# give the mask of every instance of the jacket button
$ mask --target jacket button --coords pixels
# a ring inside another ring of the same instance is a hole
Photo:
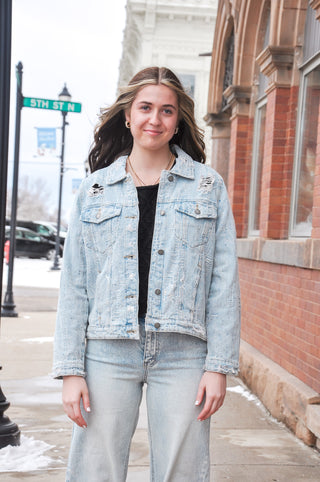
[[[171,175],[168,176],[168,181],[171,182],[174,180],[174,177]]]
[[[159,255],[163,255],[164,254],[164,250],[160,249],[159,248],[158,253]]]
[[[156,289],[155,292],[155,294],[160,295],[161,294],[161,290],[160,289]]]
[[[156,329],[160,328],[160,323],[158,322],[157,321],[154,325],[154,326]]]
[[[196,214],[200,214],[201,213],[200,209],[196,208],[195,211]]]
[[[164,216],[165,215],[165,211],[163,210],[161,210],[160,213],[161,216]]]

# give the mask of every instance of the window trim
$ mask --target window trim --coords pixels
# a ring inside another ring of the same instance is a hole
[[[257,179],[257,164],[259,152],[259,148],[261,135],[261,128],[258,127],[261,125],[261,109],[267,105],[267,95],[263,95],[256,103],[254,124],[253,137],[252,157],[251,168],[250,185],[249,202],[248,225],[248,236],[259,236],[261,230],[257,229],[253,229],[254,223],[255,212],[256,204],[256,190],[254,189]]]
[[[290,207],[289,232],[289,238],[311,238],[312,226],[310,233],[303,232],[297,232],[295,220],[296,216],[298,199],[301,162],[301,154],[303,142],[303,132],[305,121],[306,102],[307,84],[307,75],[320,66],[320,53],[318,53],[302,66],[300,68],[301,73],[300,76],[300,83],[297,114],[297,118],[294,157],[292,179],[292,185]]]

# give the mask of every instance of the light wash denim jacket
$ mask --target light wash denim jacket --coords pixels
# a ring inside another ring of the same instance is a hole
[[[194,161],[180,147],[174,146],[177,156],[175,166],[169,171],[162,170],[158,192],[150,266],[148,293],[148,309],[145,321],[146,330],[154,332],[174,332],[195,336],[207,341],[207,356],[204,370],[235,374],[238,370],[240,327],[240,303],[234,222],[225,186],[221,177],[210,167]],[[138,310],[139,277],[138,272],[138,232],[139,212],[137,192],[131,175],[126,173],[126,155],[119,158],[111,165],[93,173],[82,182],[73,210],[64,250],[64,258],[55,339],[53,376],[58,377],[66,375],[85,376],[84,360],[86,339],[106,339],[110,338],[139,339]]]

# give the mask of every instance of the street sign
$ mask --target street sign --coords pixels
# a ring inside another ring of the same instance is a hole
[[[44,109],[60,111],[68,112],[81,113],[81,103],[68,102],[64,101],[45,99],[37,98],[23,97],[23,106],[26,107]]]

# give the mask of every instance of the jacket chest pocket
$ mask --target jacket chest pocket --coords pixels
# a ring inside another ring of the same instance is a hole
[[[112,205],[107,206],[95,206],[88,208],[82,212],[80,217],[83,227],[83,237],[85,245],[90,249],[93,249],[104,254],[114,243],[118,234],[120,218],[121,208],[120,206]]]
[[[217,210],[215,205],[195,202],[184,202],[175,208],[175,233],[177,238],[181,240],[185,244],[191,247],[195,247],[203,245],[207,243],[214,228],[217,215]]]

